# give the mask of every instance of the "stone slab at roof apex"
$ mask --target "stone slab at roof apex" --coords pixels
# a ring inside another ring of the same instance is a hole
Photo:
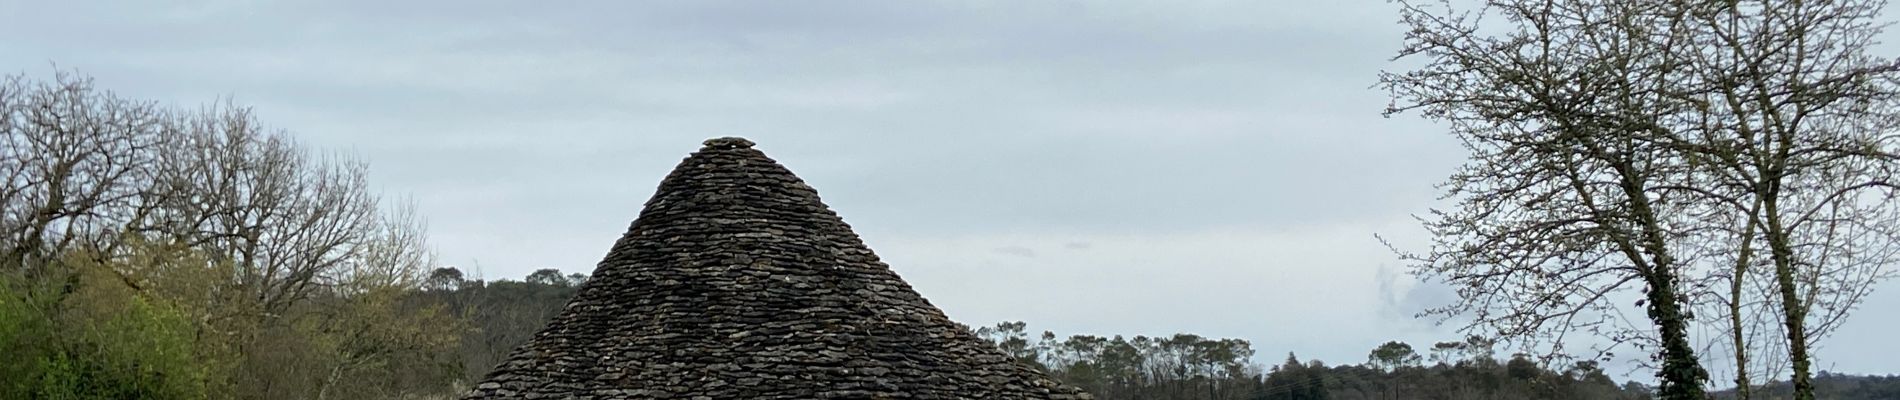
[[[709,149],[752,148],[756,143],[742,137],[719,137],[705,140],[702,144]]]

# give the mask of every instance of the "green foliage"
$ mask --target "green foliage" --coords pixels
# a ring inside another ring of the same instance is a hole
[[[0,353],[10,358],[10,362],[0,362],[0,398],[26,398],[38,388],[46,367],[42,362],[49,354],[57,354],[57,338],[50,318],[45,313],[51,309],[44,296],[33,296],[34,287],[11,277],[0,275]]]
[[[1389,371],[1402,367],[1408,367],[1417,366],[1422,359],[1409,344],[1397,341],[1391,341],[1380,346],[1371,351],[1368,356],[1368,362]]]
[[[100,282],[99,274],[82,268],[70,277],[71,286],[57,287],[10,277],[0,286],[0,348],[19,362],[10,362],[0,369],[0,397],[52,399],[202,399],[211,396],[214,366],[197,358],[198,338],[192,321],[176,308]]]
[[[418,292],[396,288],[382,288],[346,298],[327,299],[319,303],[339,317],[314,320],[305,329],[304,336],[314,338],[330,367],[320,387],[325,396],[331,398],[395,398],[406,394],[442,392],[463,370],[454,355],[461,335],[466,329],[464,322],[447,313],[441,304],[417,298]]]
[[[586,275],[578,274],[563,275],[558,269],[548,268],[542,268],[534,271],[524,278],[525,283],[565,288],[578,286],[586,280]]]
[[[1320,364],[1308,365],[1300,363],[1296,355],[1289,352],[1287,359],[1264,378],[1263,388],[1254,393],[1254,398],[1266,400],[1322,400],[1331,398],[1327,385],[1327,370]]]

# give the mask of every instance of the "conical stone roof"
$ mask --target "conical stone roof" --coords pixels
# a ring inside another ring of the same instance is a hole
[[[517,349],[464,399],[1088,399],[1086,395],[1010,358],[950,320],[890,270],[804,182],[741,138],[710,139],[666,177],[626,234],[613,247],[578,294],[547,327]]]

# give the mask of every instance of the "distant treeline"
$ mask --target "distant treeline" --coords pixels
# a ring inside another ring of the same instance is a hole
[[[1330,399],[1334,400],[1387,399],[1483,400],[1492,399],[1654,399],[1653,387],[1636,382],[1615,383],[1595,361],[1580,361],[1555,370],[1521,353],[1499,360],[1490,340],[1473,336],[1460,341],[1437,342],[1421,353],[1405,342],[1387,342],[1371,350],[1363,363],[1331,365],[1316,359],[1303,362],[1290,352],[1281,364],[1268,367],[1250,361],[1255,352],[1247,340],[1218,339],[1183,333],[1166,337],[1073,335],[1062,339],[1048,330],[1032,338],[1024,322],[1006,322],[972,330],[1011,356],[1050,373],[1054,378],[1083,388],[1102,400],[1232,400]],[[1860,400],[1900,399],[1900,376],[1859,376],[1821,372],[1816,379],[1819,399]],[[1762,398],[1791,398],[1793,389],[1786,381],[1756,389],[1753,395]],[[1716,399],[1735,399],[1733,390],[1714,393]]]
[[[1167,337],[1074,335],[1063,339],[1048,331],[1032,339],[1023,322],[1007,322],[974,330],[977,334],[997,344],[1005,353],[1048,372],[1057,379],[1084,388],[1101,400],[1146,399],[1154,400],[1407,399],[1650,399],[1649,388],[1635,383],[1618,385],[1593,362],[1579,362],[1560,371],[1543,368],[1540,363],[1520,355],[1501,361],[1493,357],[1491,343],[1479,338],[1435,344],[1428,354],[1418,354],[1407,343],[1389,342],[1372,350],[1364,363],[1329,366],[1320,360],[1301,361],[1291,352],[1281,364],[1267,367],[1252,362],[1255,353],[1248,341],[1237,339],[1217,339],[1182,333]]]
[[[449,313],[467,322],[470,327],[461,333],[457,354],[459,376],[458,385],[466,385],[476,381],[506,358],[513,348],[527,341],[561,310],[587,277],[581,274],[563,274],[554,269],[539,269],[520,281],[465,279],[461,271],[454,268],[437,268],[430,273],[419,296],[433,303],[445,305]]]
[[[1839,374],[1822,371],[1815,376],[1816,398],[1832,400],[1871,400],[1900,399],[1900,376],[1867,376]],[[1789,382],[1779,382],[1763,388],[1756,388],[1751,395],[1772,399],[1780,399],[1793,398],[1793,389]],[[1738,398],[1731,390],[1716,393],[1715,399],[1729,400]]]

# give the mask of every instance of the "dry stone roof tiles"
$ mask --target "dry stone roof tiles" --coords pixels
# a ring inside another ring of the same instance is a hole
[[[890,270],[804,182],[742,138],[710,139],[666,177],[626,234],[613,247],[587,283],[557,317],[480,382],[464,399],[1086,399],[1090,397],[1010,358],[950,320]]]

